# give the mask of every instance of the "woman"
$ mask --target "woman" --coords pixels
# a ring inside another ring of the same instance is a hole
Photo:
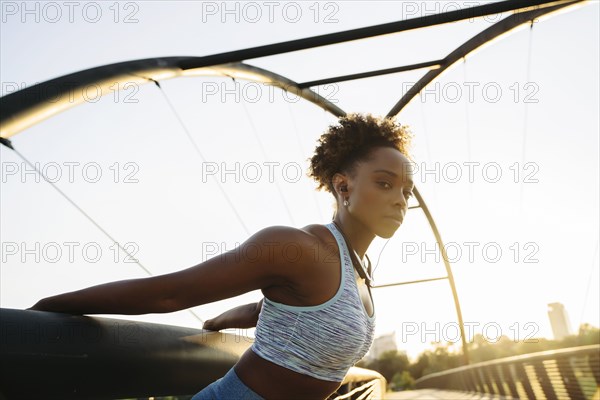
[[[402,223],[413,188],[411,163],[408,148],[412,136],[408,130],[387,119],[375,118],[369,115],[353,114],[342,118],[322,135],[310,163],[309,175],[319,183],[317,189],[323,188],[334,195],[337,205],[333,221],[325,225],[315,224],[299,229],[283,226],[274,226],[260,230],[236,249],[185,270],[154,277],[113,282],[40,300],[32,309],[84,314],[136,314],[172,312],[236,296],[260,288],[265,297],[258,303],[238,307],[206,322],[202,328],[213,330],[256,327],[254,343],[224,377],[214,382],[195,395],[192,399],[325,399],[338,389],[349,368],[365,355],[374,339],[375,311],[369,287],[371,270],[361,261],[375,236],[390,238]]]

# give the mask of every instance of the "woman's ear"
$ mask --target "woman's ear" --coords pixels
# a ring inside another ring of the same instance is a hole
[[[341,196],[343,197],[348,191],[348,185],[347,178],[343,175],[339,173],[336,173],[332,179],[332,183],[336,193],[336,197]]]

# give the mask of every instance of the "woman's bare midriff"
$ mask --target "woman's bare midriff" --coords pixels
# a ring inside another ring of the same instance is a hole
[[[257,355],[249,347],[234,367],[235,372],[245,385],[263,397],[268,400],[287,400],[296,399],[308,400],[325,399],[339,388],[342,382],[335,382],[322,380],[296,372],[268,361]]]
[[[308,375],[302,374],[276,364],[259,356],[249,347],[234,367],[236,373],[245,384],[267,400],[292,399],[305,400],[326,399],[340,387],[341,383],[319,379]],[[265,296],[272,300],[288,305],[305,306],[315,305],[323,303],[335,295],[339,287],[341,277],[340,263],[329,264],[329,269],[320,269],[317,280],[314,275],[307,274],[305,282],[298,282],[297,287],[304,287],[302,295],[298,296],[283,288],[276,288],[262,289]],[[324,225],[310,225],[302,229],[320,238],[324,243],[337,248],[335,239]],[[358,288],[369,314],[372,309],[372,303],[367,288],[363,285]],[[307,296],[308,291],[313,292]],[[358,273],[354,276],[358,278]]]

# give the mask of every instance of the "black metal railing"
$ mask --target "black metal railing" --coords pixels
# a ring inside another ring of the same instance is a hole
[[[378,372],[373,370],[356,367],[352,367],[347,374],[342,384],[335,393],[329,396],[327,400],[350,400],[383,399],[387,388],[387,382],[384,376]]]
[[[478,363],[424,376],[415,381],[417,389],[432,388],[494,394],[532,400],[537,399],[557,400],[576,399],[600,399],[600,345],[590,345],[521,355]]]
[[[253,342],[253,338],[244,335],[112,318],[81,316],[58,313],[0,308],[0,400],[27,399],[83,399],[147,398],[153,396],[170,396],[189,397],[226,373]],[[386,385],[385,377],[374,371],[353,366],[347,373],[341,386],[329,399],[379,399],[384,396]]]

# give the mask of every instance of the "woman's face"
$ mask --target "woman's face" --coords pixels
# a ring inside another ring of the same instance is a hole
[[[413,195],[413,163],[397,149],[386,147],[379,147],[372,150],[369,160],[357,164],[355,178],[348,178],[348,191],[345,195],[350,203],[348,207],[340,206],[346,208],[350,215],[371,230],[373,234],[383,238],[388,238],[392,236],[401,224],[408,209],[408,198]]]

